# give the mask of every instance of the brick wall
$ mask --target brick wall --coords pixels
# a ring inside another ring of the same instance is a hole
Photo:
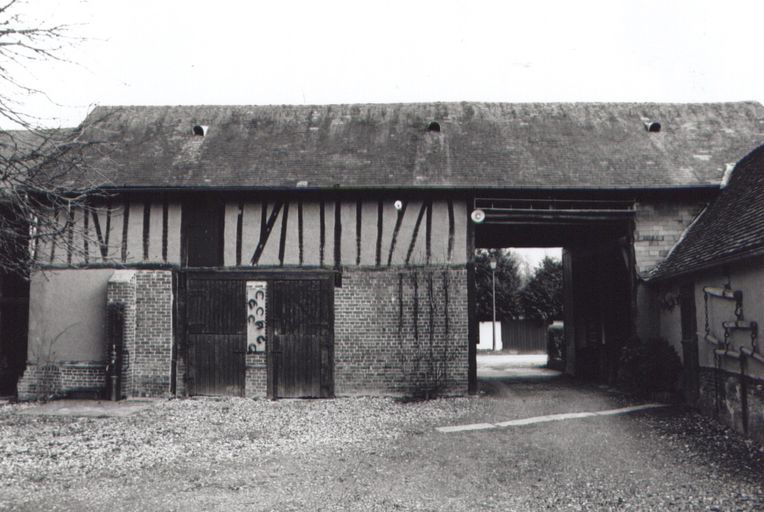
[[[134,350],[130,363],[133,368],[133,396],[159,396],[170,392],[173,339],[173,298],[172,275],[171,271],[141,271],[137,273],[136,294],[136,325]]]
[[[77,396],[93,398],[103,398],[105,391],[105,366],[103,362],[64,361],[41,365],[29,363],[23,375],[18,384],[18,399],[24,401],[69,396]]]
[[[136,305],[136,272],[132,270],[117,270],[112,276],[107,284],[107,304],[115,303],[124,305],[124,311],[123,346],[128,358],[134,352]],[[121,388],[123,396],[127,396],[127,394],[132,388],[132,370],[128,360],[126,365],[123,361],[121,380]]]
[[[170,392],[173,339],[173,300],[172,271],[142,271],[127,270],[115,272],[107,287],[108,303],[123,303],[125,307],[125,324],[123,336],[125,348],[128,352],[127,365],[123,364],[122,394],[127,397],[138,396],[161,396]]]
[[[468,345],[467,328],[466,269],[457,267],[417,268],[388,269],[364,268],[343,271],[342,288],[335,288],[335,391],[337,395],[360,394],[393,394],[406,395],[463,394],[467,392]],[[170,392],[173,339],[173,290],[172,271],[120,270],[114,272],[107,285],[107,303],[122,303],[125,309],[124,342],[128,355],[127,364],[123,366],[122,397],[162,396]],[[74,390],[92,390],[94,395],[105,392],[105,362],[71,362],[39,367],[30,364],[19,386],[19,395],[24,399],[61,394]],[[266,396],[267,371],[265,354],[248,354],[246,364],[245,396],[255,398]],[[184,361],[178,361],[177,394],[184,395],[183,377]]]
[[[705,202],[684,200],[686,201],[664,201],[659,203],[643,202],[637,204],[636,223],[634,237],[634,247],[638,272],[643,273],[647,272],[653,268],[666,257],[684,232],[704,206]]]
[[[342,287],[335,289],[335,391],[337,395],[377,393],[412,395],[437,394],[463,394],[467,392],[468,346],[467,325],[466,268],[451,268],[375,269],[346,270],[343,274]]]
[[[261,352],[246,355],[245,393],[246,398],[264,398],[267,393],[267,375],[266,354]]]

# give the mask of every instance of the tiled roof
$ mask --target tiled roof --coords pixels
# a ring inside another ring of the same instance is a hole
[[[715,200],[691,226],[666,260],[655,269],[649,277],[651,279],[663,279],[755,256],[764,256],[764,146],[761,146],[739,162],[733,171],[729,183]]]
[[[97,107],[85,120],[80,140],[105,142],[90,150],[88,161],[105,176],[105,184],[120,187],[292,187],[304,180],[311,187],[447,187],[554,188],[661,188],[707,186],[719,183],[727,163],[735,162],[764,141],[764,108],[759,102],[710,104],[587,103],[553,104],[457,103],[299,106],[227,106]],[[645,129],[645,120],[660,122],[662,131],[653,134]],[[192,135],[193,125],[208,125],[206,137]],[[439,123],[440,131],[427,131],[431,122]]]

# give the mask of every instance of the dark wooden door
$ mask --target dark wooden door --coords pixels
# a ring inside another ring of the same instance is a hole
[[[26,367],[29,300],[29,282],[19,275],[11,274],[0,274],[0,396],[9,396],[17,394],[16,384]]]
[[[694,291],[694,285],[692,283],[681,286],[680,293],[681,323],[682,331],[683,365],[683,384],[685,399],[688,404],[696,405],[699,395],[699,364],[696,313]]]
[[[297,280],[274,280],[269,283],[270,302],[268,307],[271,357],[272,367],[272,396],[288,398],[307,397],[333,397],[333,283],[331,279],[301,279]]]
[[[189,277],[186,284],[186,316],[187,334],[192,382],[192,395],[215,395],[244,396],[246,337],[246,298],[245,281],[241,279]]]

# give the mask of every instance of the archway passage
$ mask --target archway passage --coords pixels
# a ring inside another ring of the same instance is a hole
[[[474,226],[475,247],[486,249],[508,247],[563,247],[563,252],[565,373],[602,382],[613,383],[616,379],[621,348],[634,332],[634,259],[632,247],[634,208],[633,201],[598,200],[590,199],[555,199],[475,198],[474,209],[481,211],[484,218]]]

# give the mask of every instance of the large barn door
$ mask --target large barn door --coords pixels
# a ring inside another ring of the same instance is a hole
[[[272,396],[288,398],[307,397],[329,397],[333,395],[333,282],[329,279],[274,280],[269,284],[270,302],[268,310],[270,331],[272,335],[270,345],[272,372]]]
[[[245,292],[245,281],[238,279],[229,279],[201,278],[189,277],[187,284],[186,301],[187,337],[189,345],[190,368],[192,376],[192,395],[215,395],[244,396],[246,337]]]

